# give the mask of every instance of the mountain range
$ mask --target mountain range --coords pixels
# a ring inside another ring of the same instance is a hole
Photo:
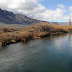
[[[28,24],[26,25],[34,23],[41,22],[40,20],[33,19],[21,14],[14,14],[13,12],[5,10],[2,10],[0,7],[0,23],[13,24],[25,24],[23,25]]]
[[[5,10],[2,10],[0,7],[0,24],[4,24],[2,23],[7,24],[18,24],[22,25],[20,24],[25,25],[29,25],[34,23],[45,22],[47,21],[38,20],[30,18],[25,15],[21,14],[14,14],[13,12]],[[68,25],[68,22],[50,22],[57,25]]]
[[[60,25],[69,25],[69,22],[52,22],[53,24]],[[71,24],[72,26],[72,21]]]

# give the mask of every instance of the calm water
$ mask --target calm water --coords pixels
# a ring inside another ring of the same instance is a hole
[[[22,43],[12,44],[8,46],[4,47],[1,47],[0,45],[0,72],[72,72],[72,34],[67,34],[63,35],[51,36],[46,38],[35,40],[33,40],[27,43]]]

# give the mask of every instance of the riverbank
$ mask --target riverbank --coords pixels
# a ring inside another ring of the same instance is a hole
[[[41,23],[30,25],[32,26],[28,26],[25,28],[16,28],[8,27],[4,27],[0,29],[0,44],[3,46],[5,46],[9,44],[20,42],[26,42],[33,39],[37,39],[45,37],[51,35],[56,35],[70,32],[71,30],[72,32],[72,26],[56,25],[46,22],[41,22]]]

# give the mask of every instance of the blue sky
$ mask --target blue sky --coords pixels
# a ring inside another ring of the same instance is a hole
[[[39,0],[41,1],[37,1],[40,3],[46,7],[46,8],[51,9],[56,9],[58,4],[64,4],[66,6],[71,6],[72,4],[72,0]]]
[[[70,19],[72,19],[72,0],[0,0],[0,8],[10,11],[15,12],[13,13],[18,13],[23,14],[29,17],[40,20],[48,21],[52,21],[57,22],[55,21],[60,22],[65,22],[69,20]]]
[[[44,6],[46,6],[44,7],[50,10],[54,10],[59,7],[56,5],[61,4],[62,4],[66,7],[64,9],[67,11],[63,14],[66,15],[70,15],[68,14],[72,13],[72,11],[69,10],[69,7],[72,6],[72,0],[39,0],[41,1],[37,1]],[[52,21],[56,21],[60,22],[63,21],[69,21],[65,19],[60,19],[58,20],[49,20]]]

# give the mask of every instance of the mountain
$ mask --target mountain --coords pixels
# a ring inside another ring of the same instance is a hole
[[[0,24],[4,24],[2,23],[7,24],[15,24],[19,25],[17,24],[28,25],[33,24],[34,23],[45,22],[47,21],[43,21],[30,18],[22,14],[14,14],[13,12],[5,10],[2,10],[0,7]],[[57,25],[68,25],[68,22],[50,22]]]
[[[69,22],[51,22],[57,25],[69,25]],[[72,21],[71,24],[72,26]]]
[[[12,24],[28,24],[26,25],[34,23],[41,22],[40,20],[33,19],[21,14],[15,14],[12,12],[5,10],[0,9],[0,21],[1,23]]]

